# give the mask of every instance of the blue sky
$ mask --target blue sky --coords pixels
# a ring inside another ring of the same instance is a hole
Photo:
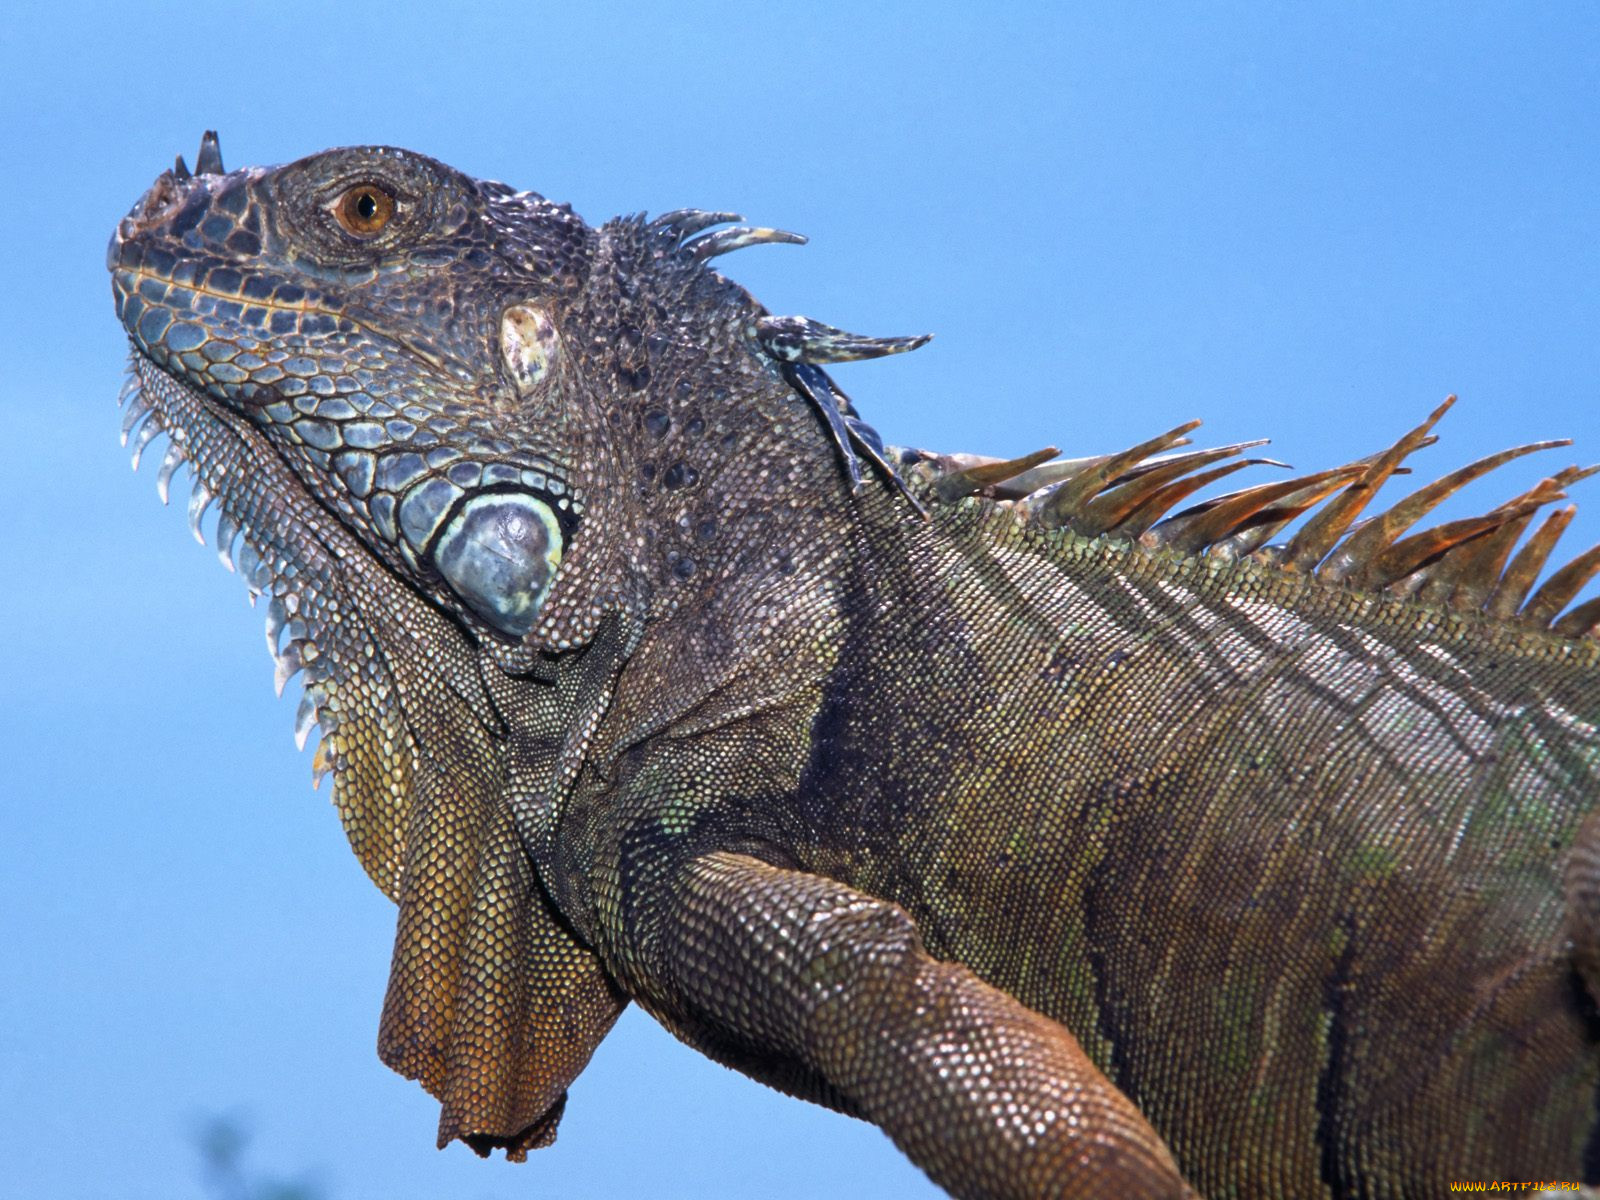
[[[336,143],[394,142],[571,203],[592,220],[635,209],[726,208],[812,236],[810,247],[749,250],[725,267],[771,306],[875,335],[936,331],[937,341],[909,358],[845,368],[840,379],[887,438],[901,444],[1012,454],[1054,443],[1075,454],[1117,449],[1197,415],[1210,442],[1272,436],[1276,455],[1312,470],[1381,448],[1452,391],[1462,397],[1418,467],[1431,475],[1516,442],[1571,435],[1579,445],[1545,455],[1544,469],[1600,458],[1600,113],[1600,21],[1591,5],[1343,3],[1289,5],[801,6],[541,4],[340,6],[13,5],[0,34],[1,409],[8,441],[0,798],[0,1128],[7,1130],[0,1197],[184,1198],[203,1194],[192,1135],[207,1116],[234,1112],[251,1130],[250,1159],[269,1174],[313,1177],[330,1198],[927,1195],[934,1191],[871,1127],[784,1098],[702,1060],[632,1013],[575,1087],[557,1146],[516,1167],[433,1148],[435,1104],[373,1053],[393,912],[361,873],[290,735],[294,702],[273,699],[259,616],[144,474],[132,476],[116,437],[124,343],[111,311],[102,253],[112,225],[160,170],[216,126],[228,165],[287,160]],[[1485,510],[1544,472],[1521,462],[1443,514]],[[1600,479],[1583,485],[1569,552],[1600,540]]]

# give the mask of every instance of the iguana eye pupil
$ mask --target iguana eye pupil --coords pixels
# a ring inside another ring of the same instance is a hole
[[[394,196],[375,184],[360,184],[347,189],[334,205],[335,216],[346,232],[359,237],[370,237],[381,231],[393,217],[396,206]]]

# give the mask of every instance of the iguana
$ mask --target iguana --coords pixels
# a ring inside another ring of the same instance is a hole
[[[1253,461],[1248,444],[1184,451],[1188,424],[1118,454],[997,460],[886,447],[822,368],[918,346],[770,313],[711,264],[740,246],[799,238],[698,209],[586,225],[571,209],[396,148],[339,148],[281,167],[225,171],[210,133],[192,171],[179,158],[120,222],[107,252],[117,309],[133,345],[125,431],[138,451],[164,431],[161,495],[181,464],[193,472],[192,525],[216,504],[215,546],[264,602],[279,686],[304,672],[297,736],[322,731],[315,757],[362,866],[400,908],[379,1053],[442,1101],[439,1137],[518,1157],[553,1140],[568,1086],[629,1000],[711,1057],[779,1089],[875,1121],[938,1183],[958,1196],[1427,1196],[1456,1179],[1575,1181],[1600,1177],[1600,601],[1571,604],[1600,566],[1598,546],[1535,585],[1571,509],[1531,522],[1588,471],[1560,470],[1482,516],[1408,532],[1462,483],[1540,446],[1519,447],[1458,470],[1361,522],[1363,508],[1445,410],[1362,462],[1188,502],[1198,489]]]

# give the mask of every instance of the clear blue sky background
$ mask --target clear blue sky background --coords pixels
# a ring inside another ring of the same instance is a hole
[[[7,450],[0,753],[0,1196],[181,1199],[202,1194],[192,1131],[208,1114],[240,1113],[263,1172],[315,1177],[331,1198],[928,1195],[933,1189],[870,1127],[788,1100],[700,1059],[632,1013],[575,1087],[558,1146],[518,1168],[433,1149],[434,1102],[379,1064],[373,1050],[393,912],[362,875],[290,735],[293,700],[274,701],[260,627],[242,589],[154,498],[151,468],[134,477],[115,441],[123,350],[101,261],[109,229],[159,171],[216,126],[229,165],[287,160],[333,144],[389,141],[572,203],[588,217],[701,204],[811,234],[812,246],[743,252],[726,267],[771,305],[869,333],[938,332],[934,345],[906,359],[845,369],[844,383],[893,442],[1015,454],[1052,442],[1079,454],[1118,448],[1196,415],[1217,442],[1272,435],[1278,455],[1311,469],[1380,448],[1452,390],[1463,399],[1423,461],[1431,474],[1521,440],[1571,435],[1579,446],[1547,455],[1547,468],[1600,458],[1600,20],[1593,5],[1364,3],[1026,6],[677,4],[636,9],[572,1],[556,4],[433,5],[11,5],[0,28],[0,406]],[[1486,509],[1542,473],[1522,462],[1446,514]],[[1572,550],[1600,539],[1600,480],[1587,484]]]

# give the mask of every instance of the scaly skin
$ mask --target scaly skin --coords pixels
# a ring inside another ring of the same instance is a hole
[[[1397,548],[1303,537],[1275,555],[1220,509],[1203,539],[1175,517],[1130,540],[1088,536],[1130,474],[1005,500],[999,484],[1020,471],[884,450],[814,364],[908,348],[769,314],[703,260],[774,231],[693,237],[719,213],[586,225],[566,209],[399,150],[359,148],[227,175],[208,140],[197,173],[168,172],[117,229],[108,258],[144,407],[197,477],[196,522],[209,502],[284,638],[279,677],[307,672],[301,731],[322,727],[319,755],[357,856],[401,909],[380,1053],[442,1099],[441,1136],[518,1155],[553,1138],[568,1084],[630,998],[701,1050],[779,1088],[874,1120],[939,1183],[960,1196],[1186,1196],[1394,1196],[1435,1195],[1452,1178],[1575,1179],[1595,1172],[1600,895],[1600,646],[1553,591],[1523,607],[1488,552],[1506,514]],[[1320,489],[1367,487],[1363,466]]]

